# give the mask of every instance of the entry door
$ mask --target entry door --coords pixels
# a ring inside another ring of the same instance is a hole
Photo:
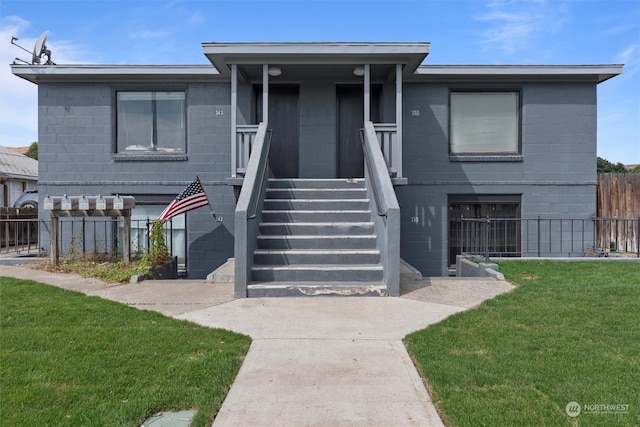
[[[364,89],[362,85],[344,85],[337,87],[337,100],[338,130],[337,174],[339,178],[364,177],[364,157],[360,140],[360,131],[364,126]],[[371,108],[370,115],[372,122],[380,122],[380,86],[371,86],[370,104]]]
[[[272,138],[269,155],[270,168],[274,177],[279,178],[297,178],[299,174],[299,87],[291,85],[277,85],[269,87],[268,126],[272,131]],[[262,86],[255,86],[256,116],[258,123],[262,121]]]

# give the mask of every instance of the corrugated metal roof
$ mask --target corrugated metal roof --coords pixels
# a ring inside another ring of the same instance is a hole
[[[0,147],[0,177],[4,178],[23,179],[33,179],[37,180],[38,176],[38,161],[16,152],[6,147]]]

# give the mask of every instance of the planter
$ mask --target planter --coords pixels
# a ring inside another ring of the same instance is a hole
[[[130,278],[130,283],[136,283],[140,282],[144,280],[157,280],[178,279],[178,266],[177,255],[172,260],[164,264],[157,266],[150,267],[148,272],[141,275],[135,275]]]

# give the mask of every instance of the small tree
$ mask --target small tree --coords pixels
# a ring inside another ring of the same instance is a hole
[[[601,157],[597,157],[597,173],[626,173],[628,172],[624,165],[620,163],[615,164]]]
[[[36,141],[30,145],[28,149],[25,153],[25,156],[29,157],[33,159],[38,160],[38,142]]]

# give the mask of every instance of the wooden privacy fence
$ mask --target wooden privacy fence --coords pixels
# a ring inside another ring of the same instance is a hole
[[[598,174],[597,197],[597,217],[609,220],[598,223],[599,229],[597,234],[599,238],[597,245],[602,248],[625,252],[630,252],[639,247],[640,231],[638,226],[632,226],[631,220],[635,220],[640,225],[640,174],[622,173],[604,173]],[[620,221],[623,217],[626,220]]]

